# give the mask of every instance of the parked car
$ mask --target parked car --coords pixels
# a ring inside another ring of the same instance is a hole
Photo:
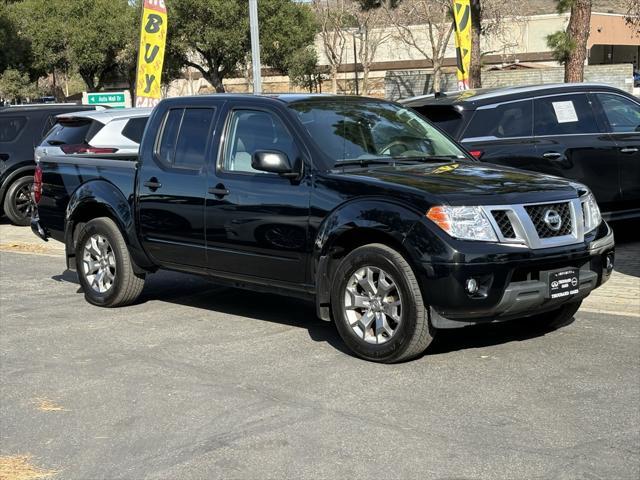
[[[139,147],[143,132],[152,108],[132,108],[130,109],[113,109],[98,111],[75,112],[67,114],[58,115],[56,123],[36,149],[35,154],[36,162],[49,155],[93,154],[101,154],[114,153],[137,156]]]
[[[30,221],[32,205],[30,192],[33,181],[33,173],[35,168],[34,155],[34,149],[54,124],[56,115],[67,112],[72,112],[80,110],[95,110],[96,106],[86,106],[71,104],[49,104],[45,105],[31,105],[4,107],[0,107],[0,214],[5,214],[11,222],[17,225],[28,225]]]
[[[563,323],[577,311],[583,298],[609,278],[614,264],[613,233],[601,218],[594,197],[584,185],[541,174],[476,162],[454,142],[410,109],[386,101],[356,97],[297,95],[273,96],[217,95],[165,99],[154,109],[142,139],[137,163],[98,156],[46,156],[39,164],[34,192],[38,205],[31,227],[38,236],[65,242],[67,267],[76,270],[87,302],[107,308],[132,304],[142,291],[146,275],[163,268],[210,276],[227,285],[314,299],[320,319],[333,320],[346,344],[360,357],[390,363],[415,357],[425,350],[437,329],[528,317],[529,322]]]
[[[500,164],[556,175],[584,183],[593,191],[606,219],[640,218],[640,100],[624,91],[604,85],[588,84],[561,84],[524,87],[473,90],[406,99],[401,102],[419,112],[462,143],[471,154],[482,161]]]

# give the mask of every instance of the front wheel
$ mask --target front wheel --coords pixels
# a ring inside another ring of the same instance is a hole
[[[409,264],[399,252],[383,244],[371,244],[353,250],[342,261],[335,272],[331,300],[332,313],[339,333],[349,348],[359,356],[368,360],[385,363],[405,361],[420,355],[432,341],[428,315],[417,280]]]
[[[25,176],[19,178],[12,183],[9,187],[6,194],[3,207],[5,213],[9,219],[14,225],[25,226],[29,225],[34,207],[31,190],[33,185],[33,176]]]
[[[142,292],[145,277],[134,272],[132,262],[123,236],[115,223],[109,218],[104,217],[91,220],[83,226],[78,236],[75,253],[78,276],[87,301],[95,305],[106,307],[113,307],[124,306],[134,302]]]

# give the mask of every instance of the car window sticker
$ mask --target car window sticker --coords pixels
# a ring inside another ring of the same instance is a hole
[[[555,112],[558,123],[562,123],[577,122],[578,120],[577,114],[574,105],[572,101],[560,101],[558,102],[552,102],[553,107]]]

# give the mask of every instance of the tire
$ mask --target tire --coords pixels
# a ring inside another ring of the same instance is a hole
[[[554,330],[562,327],[570,323],[571,320],[582,304],[582,300],[574,302],[568,303],[557,309],[543,314],[537,315],[536,316],[534,321],[548,329]]]
[[[91,220],[82,226],[75,246],[76,266],[80,283],[87,301],[92,304],[104,307],[115,307],[124,306],[132,303],[138,298],[144,287],[145,276],[134,272],[129,252],[124,239],[118,227],[110,218],[102,217]]]
[[[346,344],[356,355],[367,360],[384,363],[391,363],[409,360],[423,353],[433,339],[428,314],[417,280],[409,264],[399,252],[383,244],[371,244],[357,248],[344,257],[333,276],[333,286],[331,294],[331,307],[334,320],[339,333]]]
[[[14,225],[25,226],[29,225],[31,220],[31,216],[34,207],[32,195],[33,176],[24,176],[15,180],[9,187],[4,200],[3,209],[6,215]]]

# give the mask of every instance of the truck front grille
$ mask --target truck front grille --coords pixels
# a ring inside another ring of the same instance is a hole
[[[572,234],[572,223],[571,214],[568,201],[563,203],[535,205],[524,206],[533,223],[537,233],[540,238],[549,238],[568,235]],[[552,215],[558,214],[561,222],[558,229],[554,229],[546,220],[550,213]]]
[[[516,235],[511,222],[509,218],[506,210],[493,210],[492,213],[497,225],[505,239],[515,239]]]
[[[579,243],[584,240],[584,223],[581,198],[546,203],[494,205],[483,206],[484,211],[492,225],[499,242],[512,245],[523,245],[533,249],[546,248]]]

